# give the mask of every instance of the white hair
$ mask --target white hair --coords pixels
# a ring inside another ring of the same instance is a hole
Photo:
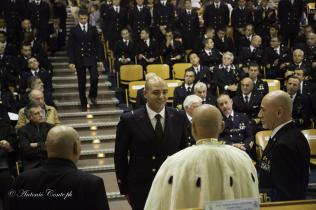
[[[195,95],[190,95],[186,97],[183,103],[183,106],[185,110],[189,108],[192,104],[197,103],[202,103],[202,100],[199,96]]]
[[[201,82],[197,82],[194,86],[194,93],[195,93],[200,89],[207,89],[207,87],[205,83]]]

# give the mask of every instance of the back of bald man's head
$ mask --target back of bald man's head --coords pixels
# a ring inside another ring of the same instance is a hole
[[[60,125],[54,127],[49,131],[47,136],[46,145],[48,156],[50,158],[54,157],[55,158],[63,158],[72,160],[76,160],[79,152],[78,147],[80,148],[80,145],[79,136],[76,130],[71,127]]]
[[[269,93],[263,98],[267,100],[268,100],[269,104],[276,109],[279,108],[283,110],[285,117],[291,119],[292,115],[292,111],[293,107],[292,101],[289,94],[281,90],[277,90]]]
[[[218,138],[218,136],[222,130],[223,123],[222,116],[222,115],[218,108],[212,105],[207,104],[203,104],[195,109],[193,113],[192,119],[192,123],[195,128],[197,132],[197,134],[198,134],[202,135],[197,137],[201,138]]]

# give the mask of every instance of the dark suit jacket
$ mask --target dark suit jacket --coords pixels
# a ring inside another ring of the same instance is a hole
[[[80,67],[96,65],[96,62],[101,61],[102,61],[103,53],[102,47],[96,27],[89,25],[88,26],[88,30],[85,34],[82,30],[79,24],[78,24],[70,30],[70,32],[68,40],[68,49],[69,63],[75,64],[77,66],[75,67]]]
[[[305,199],[305,189],[309,181],[309,171],[310,149],[306,139],[299,129],[297,129],[293,123],[289,123],[280,129],[273,138],[269,140],[268,144],[263,152],[262,158],[258,168],[259,178],[259,187],[261,192],[266,192],[271,197],[272,201],[299,200]]]
[[[172,27],[175,21],[174,10],[175,10],[174,6],[169,3],[166,4],[166,6],[163,6],[159,1],[158,3],[154,5],[153,15],[154,25],[156,27],[158,27],[162,25],[167,25],[168,27]]]
[[[222,55],[216,50],[214,49],[210,52],[212,53],[208,55],[204,49],[199,53],[200,61],[200,63],[205,66],[212,67],[216,66],[214,65],[219,65],[221,62]]]
[[[159,63],[160,61],[159,56],[160,58],[160,53],[159,51],[158,44],[155,39],[150,39],[149,44],[149,46],[142,40],[139,41],[136,46],[137,55],[142,54],[147,58],[145,59],[154,58],[155,58],[154,64],[155,63]],[[145,67],[147,63],[147,62],[144,58],[140,59],[137,56],[138,62],[139,60],[142,65],[143,63]]]
[[[234,43],[232,39],[228,37],[224,37],[224,41],[220,39],[216,34],[213,39],[214,43],[214,48],[218,50],[219,52],[223,53],[227,51],[229,51],[233,53],[235,53],[235,47]]]
[[[280,24],[280,33],[283,34],[295,34],[298,32],[299,28],[300,19],[302,15],[304,7],[304,4],[302,0],[295,0],[293,6],[290,1],[291,0],[281,0],[278,5],[278,16]]]
[[[257,118],[257,116],[260,110],[260,106],[262,98],[262,95],[257,94],[253,92],[252,92],[251,96],[248,100],[250,101],[247,103],[245,103],[242,93],[240,93],[234,96],[233,101],[233,110],[246,114],[249,118]]]
[[[136,101],[135,108],[140,108],[145,106],[147,102],[147,100],[144,96],[144,88],[142,88],[138,90],[137,91]]]
[[[243,66],[248,66],[250,62],[255,62],[262,66],[263,62],[263,50],[261,48],[257,48],[255,49],[251,52],[250,46],[246,47],[242,47],[239,53],[238,59],[238,63],[242,65]]]
[[[220,92],[225,92],[224,86],[225,87],[226,85],[237,84],[238,84],[241,79],[245,77],[245,73],[233,65],[230,66],[232,66],[229,73],[221,63],[219,66],[214,68],[214,74],[213,72],[215,84],[219,87]]]
[[[196,39],[199,35],[200,30],[199,25],[199,20],[198,15],[196,11],[192,10],[190,16],[185,9],[179,14],[179,21],[178,19],[179,25],[179,31],[181,34],[182,39],[185,49],[192,49],[195,41]]]
[[[231,17],[231,25],[235,28],[239,28],[244,27],[248,24],[252,24],[253,22],[253,16],[251,10],[250,10],[246,8],[242,10],[237,6],[232,10]]]
[[[86,210],[108,210],[109,208],[103,181],[102,178],[81,171],[77,169],[74,163],[69,160],[57,158],[49,158],[42,167],[23,173],[15,180],[12,189],[16,191],[17,193],[22,190],[29,190],[29,193],[42,193],[43,196],[38,198],[34,197],[23,197],[12,196],[9,201],[10,209],[15,210],[40,210],[44,208],[48,210],[65,210],[69,209]],[[58,194],[63,196],[53,198],[52,196]]]
[[[258,94],[262,94],[260,95],[265,96],[268,92],[269,94],[269,90],[267,82],[263,81],[262,80],[258,78],[255,84],[254,83],[254,87],[253,91]]]
[[[18,130],[19,146],[21,154],[22,167],[23,166],[25,171],[31,169],[35,168],[41,165],[43,160],[47,159],[47,154],[45,146],[46,138],[47,138],[47,134],[49,130],[54,126],[48,123],[44,122],[38,125],[38,126],[31,123],[29,123],[24,126]],[[30,143],[38,143],[38,147],[34,148],[30,146]]]
[[[32,26],[37,29],[37,36],[40,41],[46,41],[48,38],[48,30],[50,15],[50,10],[49,5],[47,2],[41,1],[40,5],[38,7],[34,2],[30,3],[29,2],[28,12],[28,16],[32,23]]]
[[[173,106],[176,107],[183,104],[183,102],[187,96],[193,94],[194,92],[194,84],[190,92],[187,91],[185,87],[184,82],[182,85],[177,87],[174,89]]]
[[[121,38],[120,34],[122,29],[126,27],[128,23],[128,13],[126,8],[122,7],[120,7],[119,12],[118,14],[114,9],[112,5],[107,11],[107,14],[106,18],[107,18],[103,23],[103,27],[105,31],[105,35],[108,40],[110,41],[110,45],[111,49],[113,49],[115,42]]]
[[[188,146],[195,145],[196,143],[196,142],[192,135],[192,124],[186,116],[186,126],[187,132],[188,142]]]
[[[234,110],[234,116],[232,121],[224,116],[224,120],[225,126],[224,131],[220,134],[219,139],[225,141],[226,144],[243,143],[244,143],[247,150],[249,152],[253,145],[254,139],[253,131],[248,118],[245,114],[236,112]]]
[[[186,125],[186,116],[183,111],[179,111],[173,108],[165,107],[165,115],[164,140],[156,143],[154,129],[149,119],[146,107],[144,107],[133,111],[123,114],[117,127],[114,158],[117,178],[121,194],[130,194],[135,197],[139,197],[133,203],[143,208],[152,182],[156,173],[163,162],[168,156],[173,154],[186,147],[187,146]],[[132,193],[136,193],[137,195],[132,195]]]
[[[138,41],[139,36],[142,29],[145,28],[149,28],[151,21],[151,17],[149,9],[147,7],[143,6],[143,10],[139,11],[137,6],[136,6],[130,11],[128,21],[129,19],[129,23],[132,29],[134,40],[134,41]]]
[[[302,95],[299,93],[297,93],[295,98],[293,102],[293,106],[292,115],[293,121],[296,126],[302,129],[307,129],[310,124],[311,112],[311,108],[310,101],[308,97],[309,96]]]
[[[211,4],[206,7],[204,13],[203,17],[204,21],[205,28],[209,27],[210,26],[214,28],[214,29],[218,29],[218,28],[227,26],[229,22],[229,10],[227,5],[223,3],[220,3],[220,7],[217,9],[214,4]]]

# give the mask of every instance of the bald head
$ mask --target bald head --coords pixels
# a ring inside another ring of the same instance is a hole
[[[49,159],[50,158],[62,158],[70,160],[75,163],[78,161],[80,155],[81,149],[79,138],[79,136],[76,130],[71,127],[59,125],[52,128],[48,133],[47,137],[46,146]]]
[[[195,139],[197,140],[205,138],[218,138],[218,136],[222,131],[224,127],[222,116],[221,112],[214,106],[206,104],[205,104],[196,108],[193,113],[192,120],[192,133]]]
[[[259,113],[258,116],[261,120],[262,124],[265,129],[270,129],[272,130],[278,126],[292,119],[292,102],[290,97],[288,93],[284,92],[285,91],[277,90],[279,91],[274,91],[267,94],[263,99],[261,104],[261,108]]]

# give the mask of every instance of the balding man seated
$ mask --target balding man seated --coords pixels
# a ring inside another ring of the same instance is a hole
[[[73,128],[64,126],[56,126],[50,130],[48,134],[46,144],[48,159],[42,167],[22,173],[15,181],[12,188],[9,201],[11,210],[40,210],[45,209],[64,210],[68,209],[85,210],[108,210],[109,208],[103,181],[101,178],[81,171],[76,168],[76,163],[78,162],[81,150],[81,147],[78,133]],[[35,196],[28,196],[32,194]]]
[[[289,94],[282,91],[272,91],[263,98],[261,105],[261,109],[258,116],[261,120],[264,129],[270,129],[272,132],[268,144],[263,152],[261,160],[258,165],[259,181],[260,191],[270,197],[271,201],[298,200],[305,200],[305,188],[307,187],[309,180],[309,172],[310,150],[308,143],[305,137],[295,125],[292,120],[292,111],[293,105]]]
[[[55,125],[60,124],[59,117],[58,119],[58,114],[55,108],[51,106],[45,104],[44,96],[43,92],[39,90],[33,89],[29,94],[29,98],[31,103],[33,103],[38,104],[41,108],[41,112],[46,122]],[[16,127],[17,130],[29,122],[25,115],[24,108],[19,109],[18,120]]]
[[[211,105],[204,104],[194,110],[192,121],[192,134],[197,141],[195,146],[189,147],[169,157],[162,165],[155,177],[145,206],[145,210],[169,210],[191,208],[204,208],[205,201],[228,200],[247,198],[259,198],[257,174],[251,160],[247,154],[236,148],[222,143],[218,141],[219,134],[224,129],[224,125],[221,113],[217,108]]]

